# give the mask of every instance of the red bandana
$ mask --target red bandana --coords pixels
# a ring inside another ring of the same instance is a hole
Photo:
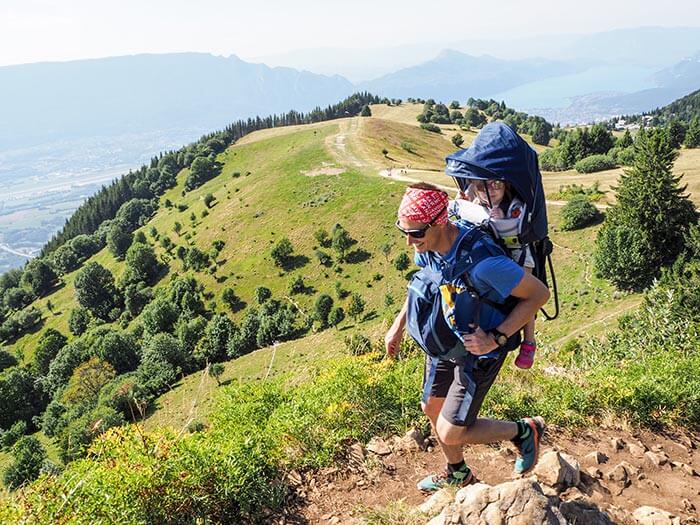
[[[448,200],[448,196],[445,192],[438,190],[415,188],[408,187],[405,192],[398,211],[398,218],[405,220],[423,223],[444,224],[448,222],[447,210]]]

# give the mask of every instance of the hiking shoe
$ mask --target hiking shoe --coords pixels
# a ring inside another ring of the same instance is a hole
[[[447,469],[441,473],[427,476],[416,485],[418,489],[423,492],[435,492],[446,486],[451,486],[462,487],[468,485],[473,479],[473,475],[470,468],[465,465],[463,467],[456,471],[449,473]]]
[[[536,349],[536,344],[527,342],[523,342],[520,347],[519,353],[515,360],[515,365],[519,368],[523,369],[527,369],[531,368],[534,362],[534,358]]]
[[[519,451],[519,455],[515,463],[515,470],[516,474],[523,474],[529,472],[536,464],[538,460],[540,441],[544,432],[545,426],[544,418],[538,416],[533,418],[524,418],[520,420],[530,428],[530,434],[519,442],[514,441]]]

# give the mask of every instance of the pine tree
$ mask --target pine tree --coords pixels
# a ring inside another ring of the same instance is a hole
[[[690,226],[697,222],[697,215],[692,203],[685,194],[686,186],[680,186],[680,176],[673,176],[672,167],[678,154],[669,141],[666,133],[656,131],[646,132],[641,129],[635,142],[635,158],[632,168],[623,173],[617,191],[617,202],[610,210],[596,240],[594,258],[596,267],[600,274],[614,283],[620,289],[641,290],[649,286],[664,266],[671,264],[683,249],[685,236]]]
[[[700,118],[696,115],[690,122],[688,129],[685,136],[684,144],[686,148],[696,148],[700,147]]]

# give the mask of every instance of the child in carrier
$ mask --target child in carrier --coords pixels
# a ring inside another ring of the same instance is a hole
[[[460,192],[456,200],[451,203],[450,210],[450,215],[464,219],[476,224],[487,224],[496,236],[504,241],[505,245],[514,261],[523,266],[526,272],[532,273],[535,263],[529,247],[522,247],[518,239],[521,228],[522,220],[525,215],[525,204],[516,196],[507,182],[495,179],[483,180],[472,179],[466,192]],[[518,355],[515,361],[516,366],[522,369],[529,369],[533,365],[536,348],[535,335],[535,317],[524,326],[524,335]]]

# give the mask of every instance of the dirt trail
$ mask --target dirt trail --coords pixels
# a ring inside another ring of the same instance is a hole
[[[576,499],[583,500],[610,514],[615,523],[632,524],[627,515],[644,504],[658,507],[682,518],[682,523],[699,523],[696,507],[700,507],[700,478],[695,471],[700,470],[700,452],[695,447],[700,436],[691,434],[663,435],[649,432],[635,433],[621,430],[601,429],[572,433],[549,427],[543,442],[543,451],[558,450],[574,456],[580,463],[584,483],[577,488],[569,489],[561,496],[563,500]],[[353,463],[348,467],[327,469],[308,478],[299,475],[297,507],[278,523],[360,525],[368,509],[382,509],[400,500],[409,508],[419,505],[427,498],[415,489],[416,483],[425,476],[443,468],[443,460],[437,449],[427,451],[397,451],[381,456],[369,453],[363,464]],[[478,445],[465,447],[465,457],[479,481],[492,485],[513,479],[514,447],[508,441],[500,446]],[[607,475],[623,462],[628,463],[627,470],[634,473],[626,483],[612,480]],[[646,450],[657,456],[668,457],[664,465],[654,466],[647,455]],[[583,457],[595,451],[602,452],[603,463],[595,464]],[[623,448],[617,451],[612,441],[615,437],[622,440]]]

